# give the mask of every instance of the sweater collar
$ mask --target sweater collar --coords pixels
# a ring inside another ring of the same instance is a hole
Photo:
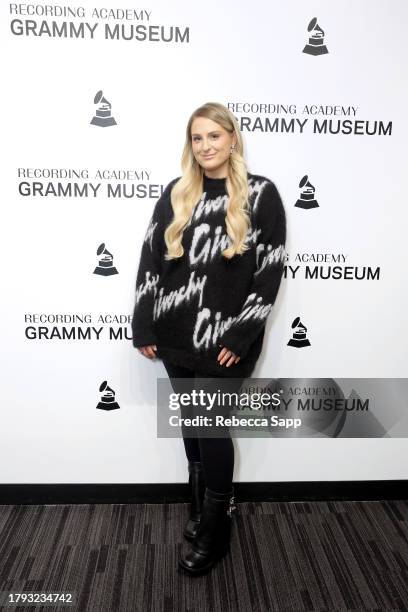
[[[225,191],[226,189],[226,178],[212,178],[208,177],[204,172],[203,177],[203,185],[204,191]]]

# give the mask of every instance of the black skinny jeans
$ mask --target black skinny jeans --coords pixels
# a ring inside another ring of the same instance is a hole
[[[207,437],[191,436],[193,429],[181,426],[186,455],[189,461],[201,461],[204,473],[205,483],[208,488],[219,493],[230,493],[232,486],[234,463],[234,447],[228,426],[224,425],[221,432],[222,437]],[[222,378],[223,382],[219,389],[231,393],[238,392],[244,378],[234,377],[233,366],[230,366],[231,372],[230,377],[224,377],[210,376],[163,360],[163,364],[169,376],[171,385],[175,393],[191,392],[192,388],[198,390],[204,387],[197,382],[197,379],[211,379],[205,390],[216,391],[215,383]],[[224,406],[216,404],[210,413],[229,416],[230,410]],[[180,405],[181,418],[188,418],[192,416],[190,407]],[[188,381],[174,380],[179,378],[188,379]]]

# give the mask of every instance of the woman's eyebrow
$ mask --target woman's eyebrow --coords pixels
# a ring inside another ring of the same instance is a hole
[[[219,132],[218,130],[216,131],[208,132],[208,135],[215,134],[213,133],[217,133]],[[193,132],[192,136],[200,136],[200,134],[194,133]]]

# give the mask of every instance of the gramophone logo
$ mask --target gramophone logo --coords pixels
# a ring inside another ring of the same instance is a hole
[[[98,264],[95,269],[93,273],[104,276],[109,276],[113,275],[118,274],[117,268],[113,266],[113,255],[105,248],[105,243],[101,243],[97,250],[97,255],[99,258]]]
[[[119,409],[120,407],[115,399],[115,393],[112,388],[108,387],[107,381],[103,381],[99,388],[99,392],[101,393],[101,398],[96,408],[109,411],[112,410]]]
[[[305,53],[316,56],[321,55],[329,53],[324,43],[324,32],[322,28],[317,24],[317,19],[315,16],[310,22],[307,29],[309,33],[309,40],[303,49],[303,53]]]
[[[300,321],[300,317],[296,317],[292,323],[291,327],[294,331],[292,337],[286,345],[299,348],[307,346],[310,346],[310,341],[307,339],[306,334],[307,329],[305,325]]]
[[[94,104],[97,104],[98,106],[94,116],[90,123],[97,126],[102,127],[107,127],[112,126],[117,124],[115,120],[111,115],[111,104],[106,99],[103,95],[103,91],[101,90],[97,92],[94,98]]]
[[[319,206],[315,198],[315,187],[310,183],[308,179],[308,175],[305,175],[299,183],[299,188],[301,189],[301,193],[298,199],[295,204],[295,207],[299,207],[305,209],[309,209],[314,208]]]

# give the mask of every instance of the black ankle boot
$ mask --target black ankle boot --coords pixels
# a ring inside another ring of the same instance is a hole
[[[201,520],[195,537],[187,553],[179,557],[179,566],[192,575],[199,575],[208,572],[218,560],[222,558],[229,550],[232,520],[232,513],[235,508],[234,501],[234,488],[227,494],[218,493],[206,488],[203,503]]]
[[[189,461],[188,467],[189,473],[189,482],[191,494],[190,516],[185,527],[183,534],[187,540],[193,540],[196,534],[200,522],[205,486],[204,475],[201,462],[197,461]]]

